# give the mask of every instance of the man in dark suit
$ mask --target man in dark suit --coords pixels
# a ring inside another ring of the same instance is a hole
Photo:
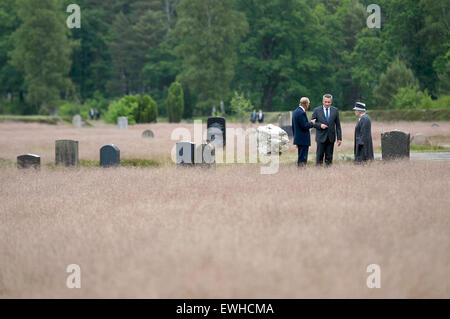
[[[315,108],[312,117],[312,119],[317,121],[314,126],[316,129],[316,141],[317,145],[316,158],[316,165],[322,165],[325,157],[325,164],[328,166],[332,164],[333,158],[334,145],[337,137],[337,143],[340,147],[342,143],[342,132],[339,117],[338,109],[332,105],[333,96],[329,94],[323,95],[323,105]]]
[[[308,98],[304,97],[300,100],[300,106],[293,112],[292,121],[292,127],[294,139],[294,145],[296,145],[298,149],[298,161],[297,163],[300,168],[306,165],[308,157],[308,152],[311,145],[310,133],[310,129],[314,126],[316,120],[309,122],[307,117],[306,110],[308,110],[310,102]]]
[[[357,101],[354,108],[355,114],[359,119],[359,120],[355,128],[355,139],[354,148],[355,162],[360,163],[370,161],[374,159],[373,146],[372,138],[371,133],[371,121],[370,117],[366,113],[366,104]]]

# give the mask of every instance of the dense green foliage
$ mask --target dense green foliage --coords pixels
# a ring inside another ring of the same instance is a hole
[[[449,108],[450,84],[450,2],[446,0],[380,0],[376,2],[381,8],[381,29],[369,29],[366,23],[368,17],[367,6],[374,1],[367,0],[80,0],[76,2],[81,8],[81,28],[68,29],[65,21],[70,14],[65,11],[71,0],[1,0],[0,8],[0,114],[45,114],[58,112],[66,116],[94,107],[114,123],[117,115],[129,116],[131,121],[154,121],[155,111],[153,107],[142,109],[141,103],[122,100],[125,96],[148,95],[154,97],[158,115],[169,116],[169,87],[176,81],[181,84],[184,103],[182,118],[211,114],[211,107],[217,108],[223,100],[228,113],[234,91],[242,92],[256,108],[266,111],[281,111],[294,108],[301,96],[309,96],[313,106],[319,105],[323,93],[332,93],[336,107],[349,110],[357,99],[364,101],[370,109],[407,108]]]
[[[108,111],[106,114],[106,121],[113,124],[117,122],[117,117],[128,117],[128,124],[143,123],[147,123],[156,122],[158,113],[157,112],[157,107],[156,103],[152,98],[147,95],[135,95],[133,96],[129,95],[117,100],[113,101],[109,106]]]
[[[184,94],[182,86],[179,82],[174,82],[170,87],[168,91],[167,107],[168,109],[168,118],[170,123],[178,123],[181,121],[184,111]]]

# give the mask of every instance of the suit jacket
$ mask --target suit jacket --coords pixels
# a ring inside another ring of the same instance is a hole
[[[370,117],[365,113],[360,119],[357,124],[355,128],[355,137],[354,148],[355,160],[359,161],[374,160],[373,146],[371,132],[371,121]]]
[[[316,143],[325,143],[328,137],[330,142],[336,142],[336,136],[338,140],[342,140],[342,133],[339,116],[339,112],[337,108],[333,106],[330,106],[329,113],[329,120],[327,123],[326,117],[323,110],[323,106],[319,106],[314,109],[313,113],[312,118],[318,120],[314,126],[316,129]],[[329,125],[327,129],[321,129],[321,124]]]
[[[306,112],[302,108],[298,107],[293,113],[292,120],[292,127],[294,139],[294,145],[303,146],[311,146],[310,129],[313,128],[313,125],[310,121],[309,123]]]

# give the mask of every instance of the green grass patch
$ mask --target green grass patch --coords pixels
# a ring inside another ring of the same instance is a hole
[[[38,123],[43,124],[56,125],[62,122],[61,118],[57,116],[27,116],[5,115],[0,115],[0,122],[12,122],[33,123]]]
[[[417,145],[411,144],[410,147],[410,151],[421,152],[450,152],[450,149],[439,145]]]

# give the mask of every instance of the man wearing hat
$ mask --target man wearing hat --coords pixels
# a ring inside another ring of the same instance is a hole
[[[374,159],[373,146],[371,132],[371,121],[370,117],[366,113],[366,105],[358,101],[353,109],[355,113],[359,120],[355,128],[355,142],[354,146],[355,162],[358,163],[366,162]]]

